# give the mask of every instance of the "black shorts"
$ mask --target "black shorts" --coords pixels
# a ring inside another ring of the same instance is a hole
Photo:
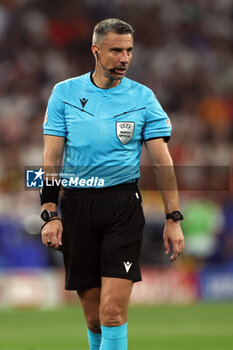
[[[143,229],[145,222],[144,216],[141,204],[141,195],[136,184],[124,184],[107,188],[99,189],[65,189],[62,197],[61,206],[63,226],[63,252],[66,275],[65,282],[65,288],[68,290],[75,290],[96,287],[101,285],[101,277],[113,277],[129,279],[135,282],[141,280],[141,276],[139,264]]]

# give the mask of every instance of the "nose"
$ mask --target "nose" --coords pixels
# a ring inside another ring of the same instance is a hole
[[[125,64],[129,63],[131,54],[127,50],[123,50],[121,53],[120,61],[121,63],[125,63]]]

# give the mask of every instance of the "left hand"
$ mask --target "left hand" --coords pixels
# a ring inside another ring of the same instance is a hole
[[[171,256],[169,261],[174,262],[178,256],[182,253],[185,247],[185,243],[183,233],[180,225],[180,221],[176,222],[172,221],[174,220],[169,219],[166,223],[163,234],[164,246],[166,256],[170,251],[170,244],[172,247],[172,256]]]
[[[62,246],[62,237],[63,229],[61,220],[52,220],[48,222],[47,222],[45,226],[43,228],[41,232],[42,241],[44,245],[48,247],[57,249]]]

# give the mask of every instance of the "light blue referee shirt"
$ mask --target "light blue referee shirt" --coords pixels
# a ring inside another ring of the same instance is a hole
[[[63,181],[63,186],[72,187],[105,187],[137,181],[140,176],[140,159],[142,143],[150,139],[170,136],[171,130],[171,122],[151,90],[145,86],[125,77],[121,81],[119,85],[113,88],[107,89],[98,88],[92,81],[90,71],[89,73],[58,83],[54,88],[50,97],[44,123],[44,134],[65,137],[65,150],[64,165],[61,177]]]

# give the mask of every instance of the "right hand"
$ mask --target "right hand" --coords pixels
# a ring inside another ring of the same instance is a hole
[[[180,221],[176,222],[175,222],[170,219],[171,220],[167,220],[164,230],[163,236],[165,253],[166,255],[169,254],[169,253],[172,247],[172,256],[170,257],[170,261],[173,262],[177,259],[178,255],[180,255],[183,251],[185,247],[185,243],[183,233],[180,225]],[[171,246],[171,248],[170,249],[170,244]]]
[[[62,246],[62,235],[63,231],[62,222],[59,220],[51,220],[53,221],[47,223],[43,228],[41,233],[42,239],[43,244],[48,247],[52,247],[53,248],[58,249],[59,246]]]

